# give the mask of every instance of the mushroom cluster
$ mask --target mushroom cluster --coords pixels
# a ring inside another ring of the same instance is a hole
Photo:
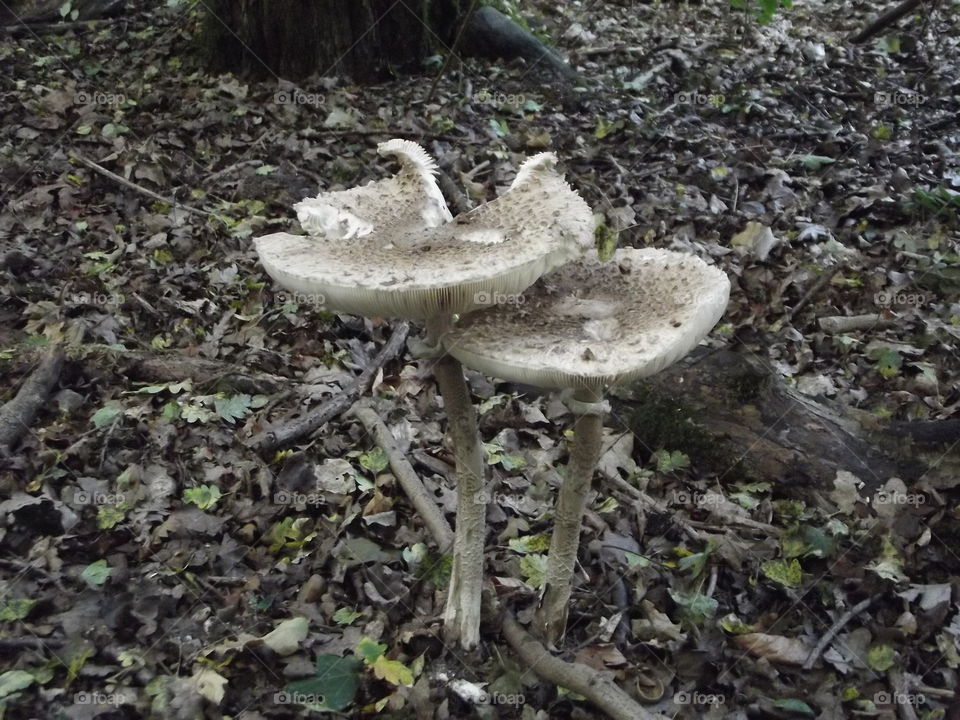
[[[544,152],[527,160],[504,195],[452,219],[435,180],[436,163],[419,145],[402,139],[379,144],[378,153],[398,158],[401,168],[396,176],[348,190],[321,194],[294,206],[307,236],[278,233],[258,238],[255,247],[268,274],[287,290],[318,295],[326,309],[342,312],[424,320],[426,337],[410,347],[416,356],[432,358],[456,456],[457,504],[452,572],[444,618],[447,633],[468,649],[478,645],[487,506],[477,501],[486,485],[486,468],[475,415],[460,363],[498,378],[575,392],[566,402],[577,417],[569,466],[557,501],[544,595],[536,615],[536,632],[553,643],[563,636],[585,502],[599,454],[605,389],[612,384],[653,374],[682,357],[702,340],[725,312],[730,283],[722,272],[691,255],[663,250],[618,250],[609,262],[601,262],[593,249],[593,216],[588,206],[555,169],[556,157]]]
[[[479,644],[480,611],[487,508],[475,500],[486,487],[486,468],[475,414],[458,360],[443,351],[441,340],[455,318],[521,292],[543,275],[582,255],[593,243],[593,219],[589,207],[555,170],[556,157],[545,152],[527,160],[503,196],[452,219],[434,178],[436,163],[418,144],[394,139],[378,146],[379,154],[395,156],[402,166],[397,176],[345,191],[322,193],[295,206],[307,236],[277,233],[256,239],[256,251],[268,274],[285,289],[315,296],[325,308],[339,312],[425,320],[426,337],[411,349],[419,356],[433,358],[435,375],[449,420],[448,428],[455,451],[458,495],[452,570],[444,621],[449,635],[457,638],[465,649]]]

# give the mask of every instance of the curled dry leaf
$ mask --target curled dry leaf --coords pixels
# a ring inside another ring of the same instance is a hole
[[[755,656],[772,662],[798,666],[803,664],[810,653],[812,648],[802,641],[797,639],[760,633],[750,633],[733,637],[734,642],[742,649]]]

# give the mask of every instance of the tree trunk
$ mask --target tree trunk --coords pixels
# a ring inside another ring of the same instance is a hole
[[[468,4],[462,0],[421,0],[411,3],[387,0],[210,0],[206,19],[203,44],[211,65],[216,70],[238,72],[260,77],[279,76],[289,80],[314,75],[348,75],[359,80],[374,79],[393,69],[416,67],[426,56],[451,44],[458,20],[465,14]]]
[[[846,470],[861,478],[871,494],[893,475],[910,482],[923,477],[928,484],[951,483],[959,463],[950,447],[960,439],[960,423],[949,421],[879,423],[868,414],[830,400],[803,395],[770,372],[765,363],[750,354],[722,351],[699,351],[649,380],[615,390],[611,419],[628,427],[645,447],[684,451],[700,471],[716,474],[728,483],[738,481],[767,481],[807,488],[831,489],[838,470]]]

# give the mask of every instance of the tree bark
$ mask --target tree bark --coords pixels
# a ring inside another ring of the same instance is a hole
[[[390,0],[210,0],[204,26],[203,46],[214,70],[228,70],[260,77],[299,79],[312,75],[348,75],[360,80],[375,80],[388,70],[417,66],[425,57],[451,43],[459,20],[467,9],[465,0],[423,0],[414,4]]]

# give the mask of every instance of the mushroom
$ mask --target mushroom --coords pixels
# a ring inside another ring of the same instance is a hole
[[[545,277],[524,294],[522,303],[492,308],[466,316],[444,336],[447,351],[466,366],[505,380],[543,387],[574,390],[567,404],[576,417],[568,469],[557,499],[543,595],[535,616],[534,632],[555,646],[564,634],[585,503],[600,452],[603,415],[610,407],[602,398],[604,389],[611,385],[653,375],[683,357],[704,338],[724,313],[731,288],[725,273],[694,256],[662,249],[621,249],[605,264],[593,252]]]
[[[593,219],[590,209],[555,170],[556,157],[544,152],[525,161],[508,191],[496,199],[441,225],[439,220],[449,216],[434,179],[435,162],[417,144],[395,139],[378,146],[379,153],[397,155],[403,167],[397,177],[304,201],[297,206],[302,225],[320,236],[298,236],[280,232],[256,239],[260,261],[273,279],[287,290],[316,295],[325,308],[347,313],[426,320],[426,339],[411,348],[419,357],[431,357],[449,423],[457,464],[458,499],[452,572],[444,619],[448,633],[468,649],[478,645],[486,506],[474,501],[485,485],[486,470],[475,414],[458,360],[444,353],[440,339],[456,315],[515,297],[544,274],[577,257],[593,244]]]

